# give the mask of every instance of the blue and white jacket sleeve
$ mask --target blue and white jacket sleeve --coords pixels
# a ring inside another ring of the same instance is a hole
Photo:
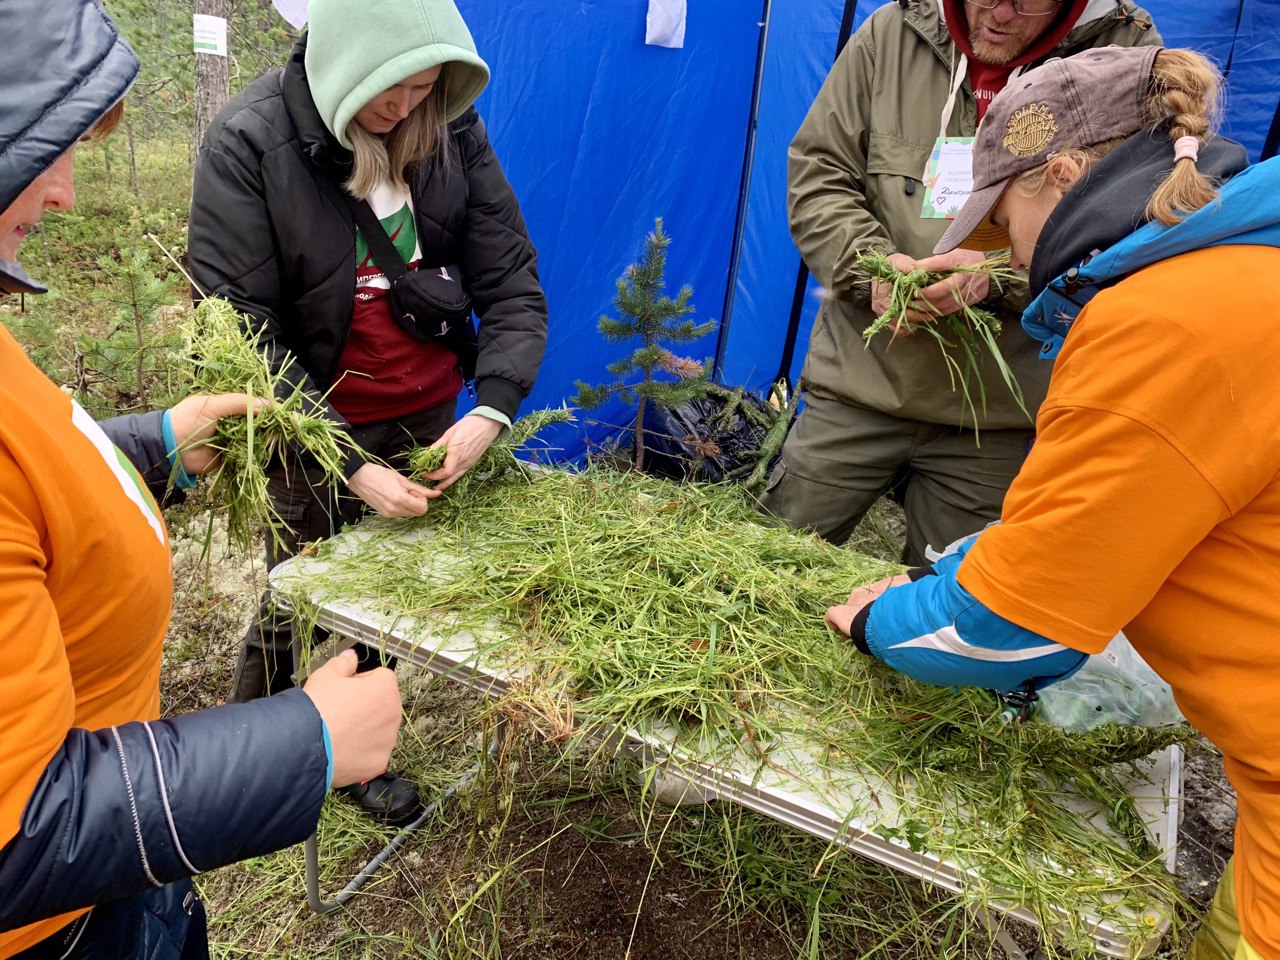
[[[170,412],[166,410],[137,414],[130,414],[99,421],[99,425],[115,445],[138,471],[144,482],[158,502],[173,502],[172,489],[185,490],[195,486],[196,481],[182,468],[176,439],[171,424]]]
[[[1088,655],[1063,645],[1005,619],[984,606],[957,581],[956,572],[976,539],[975,535],[931,567],[912,571],[912,582],[890,589],[860,612],[850,633],[856,645],[896,670],[923,682],[944,686],[976,686],[1005,691],[1043,687],[1072,675],[1085,661]]]

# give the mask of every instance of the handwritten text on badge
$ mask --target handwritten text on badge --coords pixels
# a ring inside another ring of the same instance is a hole
[[[923,180],[925,188],[921,217],[932,219],[954,219],[972,191],[972,160],[974,137],[946,137],[938,138],[926,167]]]

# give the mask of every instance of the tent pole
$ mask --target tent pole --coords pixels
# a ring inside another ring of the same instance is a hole
[[[786,335],[779,367],[773,382],[785,384],[789,394],[793,387],[790,375],[790,370],[793,362],[798,333],[809,276],[807,265],[801,259],[798,268],[796,281]],[[834,60],[838,59],[851,35],[856,10],[857,0],[845,0]]]
[[[744,160],[740,182],[740,192],[731,249],[731,256],[724,302],[717,334],[716,348],[712,368],[712,378],[718,377],[721,372],[728,341],[728,332],[735,295],[754,160],[758,126],[758,119],[768,38],[772,0],[763,0],[755,73],[749,111]]]
[[[1244,10],[1245,0],[1239,0],[1232,40],[1227,59],[1222,72],[1224,81],[1229,78],[1233,63],[1239,36],[1240,29]]]
[[[1276,110],[1261,152],[1260,160],[1265,160],[1275,157],[1280,150],[1280,101],[1278,101]]]

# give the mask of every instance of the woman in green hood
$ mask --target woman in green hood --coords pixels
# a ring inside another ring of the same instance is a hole
[[[347,495],[334,499],[313,466],[303,461],[276,463],[271,485],[276,510],[292,530],[284,549],[267,542],[272,566],[307,542],[330,536],[367,507],[386,517],[418,516],[470,467],[511,420],[531,388],[545,348],[547,309],[536,271],[536,256],[517,203],[473,105],[490,74],[452,0],[311,0],[308,27],[285,68],[256,80],[229,104],[210,127],[196,165],[188,248],[197,295],[223,297],[245,314],[276,364],[287,350],[308,389],[371,457],[353,456],[346,467]],[[290,687],[292,630],[274,618],[265,604],[243,644],[231,698],[240,702]],[[420,807],[413,789],[385,775],[353,791],[371,812],[394,823],[412,819]],[[410,447],[435,443],[446,445],[447,455],[429,490],[399,473]],[[476,399],[475,409],[456,420],[457,397],[465,383]]]

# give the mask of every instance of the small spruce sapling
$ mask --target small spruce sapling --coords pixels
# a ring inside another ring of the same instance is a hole
[[[121,393],[132,394],[132,408],[148,410],[158,401],[166,401],[172,391],[164,381],[176,363],[182,343],[181,333],[175,326],[167,328],[162,314],[175,300],[170,282],[158,274],[156,264],[144,249],[121,249],[118,259],[102,256],[97,263],[107,280],[95,288],[93,298],[114,310],[113,321],[103,336],[81,335],[78,346],[87,366],[100,375],[92,381],[130,385],[130,389],[121,388]],[[164,395],[158,398],[152,395],[154,387],[159,387]]]
[[[638,339],[641,345],[605,368],[618,379],[611,383],[594,385],[578,380],[576,405],[587,410],[597,408],[614,395],[637,408],[634,431],[635,470],[644,470],[644,423],[647,404],[654,403],[671,409],[708,393],[706,366],[692,359],[677,356],[663,344],[689,343],[703,338],[715,328],[716,322],[695,323],[690,317],[695,308],[689,303],[694,290],[685,284],[673,298],[665,294],[666,253],[670,242],[658,217],[653,232],[646,237],[643,254],[639,262],[631,265],[616,282],[617,292],[613,302],[620,318],[601,316],[597,328],[608,342],[625,343]]]

